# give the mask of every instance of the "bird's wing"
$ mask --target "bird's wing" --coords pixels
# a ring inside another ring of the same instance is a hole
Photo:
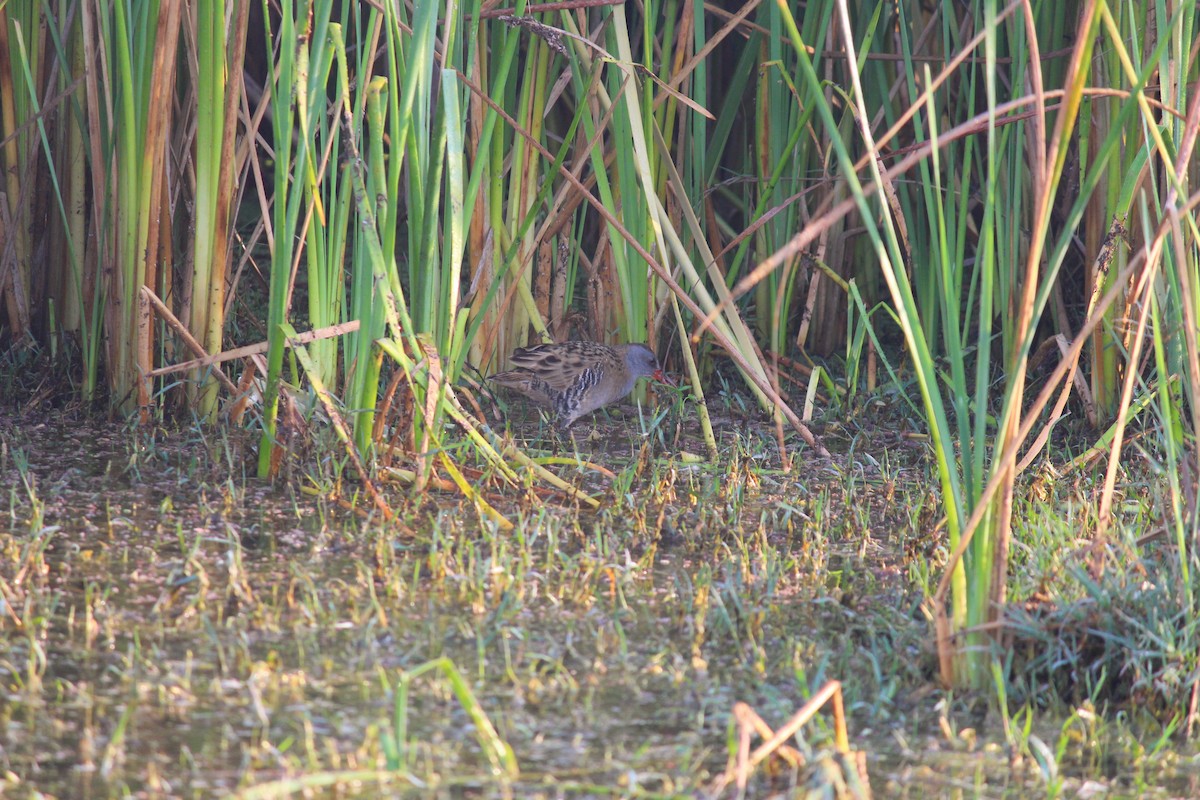
[[[571,389],[577,385],[581,377],[590,365],[584,351],[579,348],[559,346],[539,346],[517,350],[510,359],[515,368],[511,373],[524,373],[549,387],[552,391],[563,392]]]

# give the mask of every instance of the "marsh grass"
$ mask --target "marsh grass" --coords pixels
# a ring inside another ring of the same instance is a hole
[[[172,782],[245,781],[273,793],[351,784],[378,770],[443,791],[513,789],[506,742],[561,792],[697,793],[729,754],[731,700],[749,692],[762,719],[783,719],[827,680],[840,680],[858,724],[934,722],[913,752],[976,754],[987,718],[1000,716],[1016,791],[1063,795],[1080,776],[1099,773],[1117,791],[1154,789],[1147,772],[1173,735],[1193,736],[1197,711],[1195,438],[1200,380],[1197,338],[1194,52],[1196,9],[1186,4],[846,4],[746,4],[732,19],[701,3],[538,10],[537,20],[499,21],[483,6],[290,0],[264,6],[264,84],[238,102],[248,3],[132,3],[0,6],[0,159],[5,177],[0,237],[4,401],[0,465],[11,475],[0,618],[12,634],[0,661],[28,742],[13,776],[59,758],[62,737],[31,716],[38,703],[56,703],[58,731],[79,732],[77,759],[105,792],[174,792]],[[492,425],[464,374],[497,367],[507,349],[546,334],[655,342],[659,354],[681,353],[692,386],[564,440],[537,424]],[[214,418],[218,367],[209,359],[185,380],[154,368],[192,347],[213,354],[247,331],[269,348],[224,386],[239,419],[248,404],[256,451],[236,428],[165,434],[168,400],[190,396],[181,417]],[[182,733],[152,759],[138,755],[147,730],[193,717],[231,721],[197,751]],[[73,412],[104,394],[112,407],[136,412],[144,430],[94,436]],[[623,713],[629,697],[665,702],[672,728]],[[339,340],[297,343],[296,328],[357,324]],[[1003,785],[1003,759],[986,750],[973,786]],[[1045,449],[1069,402],[1086,423]],[[793,409],[801,393],[826,429],[818,442]],[[941,689],[935,690],[922,625],[936,631]],[[817,757],[829,739],[820,717],[804,730]],[[578,738],[542,734],[558,713]]]
[[[1103,589],[1111,597],[1126,595],[1123,632],[1096,633],[1096,592],[1066,542],[1073,522],[1071,490],[1058,487],[1024,514],[1038,521],[1013,597],[1032,598],[1056,580],[1056,597],[1076,600],[1088,639],[1075,638],[1064,620],[1055,639],[1016,640],[1000,707],[983,695],[941,693],[920,592],[906,580],[906,569],[927,558],[911,549],[930,477],[921,451],[879,468],[863,463],[811,471],[804,480],[770,467],[774,436],[725,435],[726,463],[689,465],[627,445],[625,460],[605,456],[616,469],[604,508],[591,513],[514,497],[501,510],[518,524],[506,533],[467,503],[414,502],[392,523],[382,522],[365,501],[271,489],[253,481],[253,439],[132,429],[88,436],[98,444],[77,461],[54,452],[55,444],[8,428],[3,438],[11,533],[0,535],[7,644],[0,666],[10,691],[3,707],[16,735],[5,762],[28,788],[59,794],[216,791],[268,798],[306,790],[364,796],[381,791],[452,797],[456,792],[677,797],[707,792],[731,759],[733,702],[746,701],[766,720],[784,720],[830,678],[843,682],[852,748],[867,751],[875,792],[940,791],[966,781],[986,796],[1069,793],[1084,780],[1104,780],[1114,796],[1149,796],[1179,784],[1166,743],[1178,725],[1164,681],[1179,664],[1146,646],[1167,629],[1128,618],[1166,598],[1114,577]],[[814,771],[768,770],[751,778],[752,794],[804,780],[831,780],[832,727],[820,715],[794,739]],[[64,735],[94,772],[47,768],[46,754],[64,745]],[[313,486],[339,482],[334,458],[316,458],[301,466]],[[1106,641],[1107,662],[1090,660],[1098,637]],[[42,709],[36,717],[13,712],[32,703]],[[395,537],[394,524],[409,526],[415,537]],[[1148,702],[1127,706],[1136,688]],[[1033,560],[1053,548],[1058,559]]]

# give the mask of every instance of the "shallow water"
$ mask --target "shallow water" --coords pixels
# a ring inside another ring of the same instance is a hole
[[[597,515],[509,506],[520,530],[502,533],[452,497],[426,499],[407,514],[417,538],[316,496],[248,478],[254,462],[249,438],[134,432],[54,418],[39,423],[0,417],[0,484],[8,488],[7,532],[1,532],[0,761],[7,793],[58,797],[284,795],[455,797],[702,796],[727,765],[733,703],[744,700],[777,727],[828,678],[844,681],[852,748],[865,752],[876,797],[1023,797],[1047,794],[1051,779],[1033,759],[1009,757],[995,713],[950,710],[953,734],[940,729],[927,630],[890,544],[854,531],[817,529],[816,487],[766,475],[732,499],[727,476],[643,475],[632,482],[632,505],[618,499]],[[1067,761],[1059,767],[1067,796],[1103,785],[1106,797],[1198,797],[1195,758],[1180,755],[1152,760]],[[471,698],[515,755],[520,777],[502,778],[471,713]],[[801,731],[810,759],[832,749],[831,725],[824,714]],[[749,797],[787,790],[795,779],[786,770],[756,774]],[[443,656],[456,667],[461,683],[440,670],[412,674]],[[1060,725],[1040,718],[1038,728],[1053,750]]]

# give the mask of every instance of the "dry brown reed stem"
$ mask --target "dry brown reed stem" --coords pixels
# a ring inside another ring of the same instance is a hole
[[[157,296],[148,286],[143,285],[140,290],[140,296],[179,337],[183,342],[198,358],[193,362],[188,362],[197,366],[210,364],[214,365],[213,373],[219,382],[236,397],[238,393],[238,387],[220,368],[215,366],[217,360],[207,352],[186,327]],[[142,374],[142,383],[146,383],[157,374],[165,374],[158,371],[149,371]],[[172,372],[183,367],[171,367],[166,370]],[[150,392],[146,390],[147,397]]]
[[[374,505],[388,522],[395,522],[395,515],[371,479],[369,473],[360,457],[349,429],[341,415],[336,402],[326,387],[307,352],[302,346],[295,346],[293,350],[308,376],[313,389],[324,408],[347,455]],[[295,338],[296,332],[285,322],[280,327],[284,330],[285,340]],[[415,535],[412,530],[400,524],[400,529],[405,536]]]
[[[422,437],[415,454],[418,480],[414,487],[418,493],[423,493],[425,480],[431,475],[426,460],[432,449],[432,428],[437,422],[437,415],[444,389],[445,380],[439,355],[434,345],[425,336],[417,336],[423,360],[425,364],[426,380],[423,414],[425,423],[421,428]],[[412,379],[408,370],[403,370],[409,378],[412,395],[417,398],[416,386],[412,385]],[[419,368],[420,362],[414,368]]]
[[[18,340],[30,329],[33,259],[27,258],[27,226],[20,223],[19,218],[27,216],[30,205],[30,197],[40,185],[34,177],[41,159],[43,139],[35,135],[39,122],[54,115],[62,103],[71,98],[82,83],[82,77],[76,78],[66,87],[38,101],[36,113],[27,113],[19,125],[9,115],[13,112],[8,106],[12,97],[11,70],[5,11],[0,11],[0,62],[6,62],[0,70],[0,104],[4,105],[2,129],[12,131],[6,136],[0,137],[0,151],[11,152],[7,160],[10,166],[5,182],[8,191],[7,203],[0,203],[0,241],[4,242],[0,258],[0,301],[5,304],[14,340]],[[19,174],[15,167],[18,139],[29,134],[31,145]],[[59,81],[60,63],[55,59],[49,66],[49,73],[45,81],[45,91],[50,92]],[[68,329],[75,329],[67,320],[68,307],[61,310],[60,324]],[[18,273],[18,263],[26,263],[24,274]],[[68,258],[54,255],[50,258]]]
[[[373,426],[372,439],[376,446],[379,457],[378,462],[386,467],[390,466],[392,455],[399,446],[403,445],[404,452],[411,452],[416,446],[412,440],[413,426],[413,407],[414,399],[409,385],[403,382],[406,376],[402,369],[393,374],[379,403]],[[400,404],[396,412],[396,423],[392,428],[392,435],[384,446],[384,435],[387,430],[389,419],[393,417],[392,408],[402,385],[407,390],[400,398]],[[383,351],[375,348],[376,357],[382,357]]]
[[[235,398],[228,408],[228,418],[232,424],[237,425],[241,423],[245,413],[252,401],[251,388],[254,384],[255,377],[260,371],[261,354],[247,359],[242,374],[239,378]]]
[[[247,358],[252,355],[267,353],[268,343],[264,341],[255,344],[243,346],[211,355],[205,354],[202,347],[199,352],[193,349],[199,356],[195,359],[157,368],[147,373],[146,377],[155,377],[199,368],[232,360]],[[360,320],[352,320],[347,322],[300,333],[295,337],[286,341],[287,345],[300,345],[323,339],[344,335],[359,330]],[[178,324],[183,324],[175,318],[170,317]],[[156,309],[162,301],[155,297],[158,302]],[[175,324],[168,322],[173,329]]]
[[[563,166],[558,171],[567,178],[613,229],[618,232],[689,310],[696,317],[703,318],[704,314],[701,308],[667,271],[603,204],[599,199],[589,192],[581,181]],[[719,330],[713,329],[713,335],[718,345],[724,349],[746,377],[782,412],[808,445],[813,448],[821,458],[831,458],[830,454],[775,390],[764,376],[756,374],[743,354]],[[456,71],[460,81],[512,128],[530,140],[532,146],[550,163],[554,162],[554,156],[519,126],[517,122],[462,72]]]
[[[160,209],[167,189],[167,138],[170,133],[175,105],[173,99],[182,2],[165,3],[158,19],[145,126],[145,147],[148,152],[137,154],[138,159],[149,157],[149,209]],[[144,249],[139,253],[122,253],[123,257],[143,260],[142,288],[159,286],[160,239],[170,240],[170,218],[156,214],[148,220]],[[153,359],[149,307],[150,299],[142,293],[136,319],[137,341],[133,366],[143,376],[152,369]],[[150,389],[144,378],[136,382],[138,407],[143,422],[149,421]],[[113,332],[114,347],[126,346],[120,339],[124,335]],[[138,165],[124,162],[119,169],[138,170]],[[136,209],[122,209],[122,213],[136,215]],[[112,273],[123,278],[125,271],[119,268]]]
[[[741,793],[745,791],[751,770],[773,754],[778,754],[796,766],[804,764],[804,756],[786,744],[827,702],[831,702],[835,738],[834,743],[836,751],[843,755],[850,755],[849,741],[840,682],[835,680],[826,683],[777,731],[771,729],[747,703],[739,702],[734,705],[733,713],[739,724],[740,741],[736,757],[726,772],[715,784],[712,795],[717,796],[731,783],[735,783]],[[750,751],[751,733],[757,733],[764,741],[760,746]],[[859,776],[865,778],[865,773]]]
[[[5,303],[8,319],[15,339],[23,337],[30,327],[29,275],[18,270],[16,262],[26,254],[22,252],[28,248],[25,224],[21,218],[24,199],[17,167],[20,162],[17,138],[14,133],[0,142],[3,155],[0,161],[7,165],[0,190],[0,242],[4,242],[3,253],[0,257],[0,302]],[[0,6],[0,130],[10,130],[16,127],[15,92],[12,78],[15,65],[10,61],[13,51],[8,40],[8,23],[7,10]]]

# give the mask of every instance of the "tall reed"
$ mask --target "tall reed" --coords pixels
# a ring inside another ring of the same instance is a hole
[[[992,680],[993,632],[1003,620],[1016,474],[1039,455],[1077,384],[1089,389],[1080,401],[1111,447],[1099,529],[1110,523],[1127,427],[1139,412],[1158,435],[1151,450],[1173,479],[1170,526],[1181,551],[1200,523],[1179,477],[1191,462],[1200,390],[1195,210],[1195,8],[1188,4],[953,4],[808,2],[798,18],[788,4],[746,4],[732,13],[674,1],[551,9],[503,20],[482,4],[351,4],[320,0],[281,0],[266,18],[267,88],[271,132],[235,149],[262,109],[239,114],[236,87],[248,2],[82,1],[77,28],[60,18],[39,37],[32,6],[1,6],[0,111],[4,181],[3,319],[8,331],[81,330],[88,396],[102,361],[115,405],[150,414],[155,362],[175,358],[164,325],[149,314],[144,288],[181,313],[201,349],[216,354],[229,333],[230,241],[240,157],[274,184],[255,187],[270,258],[261,474],[271,473],[284,385],[319,385],[329,414],[350,413],[359,452],[372,448],[381,375],[399,376],[417,412],[410,430],[400,431],[423,483],[437,468],[471,489],[449,454],[477,457],[510,482],[531,465],[481,426],[460,400],[470,368],[495,369],[510,349],[544,336],[653,341],[662,355],[702,338],[726,351],[763,407],[801,429],[762,350],[862,351],[868,314],[874,343],[887,345],[877,301],[894,316],[908,364],[885,364],[914,376],[931,439],[952,556],[933,606],[946,682],[981,686]],[[42,277],[23,260],[39,252],[32,218],[52,196],[61,267]],[[358,331],[287,358],[287,324],[303,328],[358,321]],[[1035,399],[1028,367],[1042,331],[1063,359]],[[206,384],[195,407],[211,419],[219,395]],[[193,242],[193,273],[177,273],[178,253]],[[1180,565],[1191,604],[1191,564]],[[89,178],[91,212],[78,210]],[[703,366],[689,372],[699,394]]]
[[[231,205],[234,194],[234,137],[238,121],[237,115],[240,81],[227,81],[229,75],[240,75],[243,68],[249,0],[236,0],[231,5],[222,0],[199,0],[195,7],[195,42],[198,68],[195,80],[197,129],[196,133],[195,248],[192,264],[189,329],[210,355],[220,352],[223,345],[231,222]],[[211,420],[216,416],[219,384],[214,377],[195,374],[192,386],[203,385],[199,396],[192,398],[198,415]],[[232,9],[232,30],[225,29]]]
[[[1071,13],[1047,6],[1023,16],[1020,4],[976,3],[971,18],[981,22],[977,31],[948,18],[951,8],[909,19],[905,3],[888,11],[883,19],[850,16],[845,3],[835,2],[832,30],[846,68],[859,137],[866,155],[855,163],[829,103],[821,101],[821,78],[806,41],[790,17],[784,17],[798,67],[796,85],[809,93],[843,172],[853,203],[828,204],[816,221],[738,283],[737,294],[757,284],[854,207],[866,229],[913,364],[933,442],[953,555],[934,604],[945,681],[983,687],[990,681],[991,637],[1005,602],[1016,456],[1048,401],[1046,393],[1029,409],[1023,393],[1034,335],[1049,309],[1075,354],[1113,304],[1129,270],[1118,270],[1097,287],[1115,286],[1087,306],[1088,319],[1077,330],[1061,306],[1062,270],[1103,170],[1090,170],[1064,195],[1083,97],[1103,98],[1111,107],[1105,138],[1091,139],[1087,157],[1100,164],[1143,163],[1145,156],[1121,146],[1135,114],[1150,135],[1141,152],[1165,156],[1143,92],[1151,70],[1187,56],[1166,46],[1191,29],[1190,13],[1178,9],[1155,29],[1174,33],[1145,45],[1145,60],[1136,65],[1115,42],[1126,34],[1112,15],[1090,3],[1079,6],[1080,33],[1060,65],[1043,69],[1044,48],[1039,38],[1063,30]],[[1101,32],[1120,58],[1130,93],[1099,95],[1089,84],[1094,33]],[[885,79],[878,67],[859,70],[857,57],[883,29],[897,34],[902,58],[895,79]],[[914,58],[928,33],[941,29],[946,35],[938,46],[950,55],[937,73]],[[884,170],[880,153],[903,130],[916,142],[894,166]],[[1070,384],[1075,356],[1068,355],[1053,380]],[[1117,208],[1128,208],[1133,191],[1113,192]],[[888,112],[889,131],[878,133],[876,108]],[[907,187],[898,180],[914,168],[921,180]],[[1126,365],[1125,409],[1135,371]],[[967,102],[946,103],[942,94],[951,89]],[[995,373],[1004,368],[1003,391],[996,393]],[[892,96],[907,97],[907,108],[890,103]],[[860,183],[859,171],[865,168],[870,180]],[[1050,76],[1063,88],[1046,87]],[[809,18],[822,12],[810,5]]]

